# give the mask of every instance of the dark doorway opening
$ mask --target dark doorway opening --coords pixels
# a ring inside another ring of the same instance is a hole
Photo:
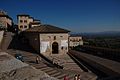
[[[54,54],[58,54],[58,43],[57,42],[53,42],[52,47],[52,53]]]

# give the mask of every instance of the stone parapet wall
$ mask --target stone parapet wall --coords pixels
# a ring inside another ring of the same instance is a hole
[[[4,31],[0,31],[0,45],[1,47],[2,38],[3,40]]]

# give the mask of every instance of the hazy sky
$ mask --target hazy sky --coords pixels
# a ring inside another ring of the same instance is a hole
[[[73,32],[92,32],[109,31],[120,31],[120,0],[0,0],[0,9],[5,10],[8,14],[8,15],[12,17],[15,23],[16,23],[17,18],[16,15],[22,13],[28,14],[37,19],[40,19],[42,23],[46,24],[50,24],[63,28],[71,30]]]

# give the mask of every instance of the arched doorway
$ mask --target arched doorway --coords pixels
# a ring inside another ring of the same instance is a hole
[[[58,52],[58,43],[57,42],[53,42],[52,47],[52,52],[53,54],[57,54]]]

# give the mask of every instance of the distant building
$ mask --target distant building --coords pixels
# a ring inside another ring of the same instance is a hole
[[[32,23],[31,21],[30,24],[29,24],[31,28],[36,26],[40,26],[41,25],[40,20],[38,20],[34,19]]]
[[[78,46],[79,45],[83,45],[83,41],[81,36],[75,36],[77,35],[73,36],[71,35],[69,38],[69,47],[73,48],[74,47]]]
[[[60,54],[58,55],[64,54],[68,52],[68,41],[69,33],[68,35],[69,31],[64,29],[63,29],[50,25],[42,25],[38,26],[28,29],[23,32],[28,41],[26,41],[30,43],[29,44],[38,52],[45,55],[51,55],[58,54],[56,55]]]
[[[21,31],[23,31],[30,28],[30,27],[39,26],[38,23],[40,24],[40,21],[37,20],[37,21],[32,17],[29,16],[31,15],[23,14],[19,14],[18,16],[17,14],[18,25],[18,29]]]
[[[18,29],[21,31],[23,31],[29,28],[29,15],[23,14],[19,15],[17,15],[18,23]]]
[[[0,29],[5,30],[7,30],[12,27],[13,23],[13,22],[12,18],[8,16],[6,12],[0,10]]]

